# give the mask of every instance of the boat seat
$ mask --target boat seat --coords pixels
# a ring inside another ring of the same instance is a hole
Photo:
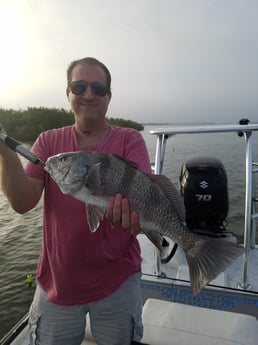
[[[141,342],[153,345],[221,345],[252,345],[257,344],[258,334],[258,323],[255,317],[243,314],[209,309],[154,299],[148,299],[145,303],[143,309],[143,314],[144,336]]]

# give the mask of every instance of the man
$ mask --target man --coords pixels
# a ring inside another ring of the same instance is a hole
[[[1,165],[1,180],[2,188],[14,210],[22,214],[35,207],[44,192],[43,239],[37,273],[38,284],[30,310],[30,344],[55,345],[78,345],[83,341],[85,326],[85,315],[89,313],[92,332],[98,345],[128,345],[142,338],[140,286],[140,276],[141,262],[139,245],[135,236],[139,231],[139,221],[137,213],[131,212],[128,201],[119,195],[110,198],[106,212],[106,216],[98,230],[92,234],[87,225],[85,205],[71,196],[62,194],[57,185],[41,167],[28,162],[24,170],[16,154],[0,143]],[[41,133],[31,149],[44,161],[50,156],[63,152],[86,150],[109,152],[114,153],[136,162],[141,170],[150,173],[150,164],[145,144],[141,135],[136,130],[109,126],[105,117],[111,97],[111,76],[106,66],[94,58],[84,58],[71,63],[67,71],[67,86],[66,93],[74,115],[74,125],[48,131]]]

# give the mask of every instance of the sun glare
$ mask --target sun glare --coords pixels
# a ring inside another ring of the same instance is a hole
[[[26,62],[26,57],[28,49],[28,35],[26,29],[26,19],[23,15],[22,9],[12,6],[10,1],[10,4],[1,5],[0,18],[0,35],[1,49],[0,60],[1,70],[0,93],[0,105],[5,102],[5,98],[10,94],[9,89],[20,85],[24,76],[24,69]]]

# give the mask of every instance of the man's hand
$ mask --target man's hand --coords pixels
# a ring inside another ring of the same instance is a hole
[[[134,211],[130,211],[130,207],[128,199],[123,199],[121,194],[117,194],[114,196],[110,197],[107,207],[106,212],[106,218],[112,222],[114,224],[121,224],[122,228],[130,229],[132,234],[136,235],[141,231],[139,222],[139,218],[138,213]]]

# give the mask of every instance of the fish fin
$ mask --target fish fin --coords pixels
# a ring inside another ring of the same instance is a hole
[[[148,231],[142,230],[142,231],[155,246],[161,251],[162,251],[162,238],[160,234],[156,231]]]
[[[148,175],[152,181],[159,185],[159,186],[167,197],[173,204],[179,219],[181,222],[185,222],[185,209],[183,199],[180,195],[176,188],[169,178],[164,175],[162,175],[148,174]]]
[[[105,212],[105,208],[98,207],[94,205],[91,205],[87,204],[86,207],[86,211],[88,224],[91,232],[95,232],[99,226],[104,217]]]
[[[189,266],[189,271],[192,290],[193,295],[199,293],[202,288],[208,283],[214,279],[230,265],[231,265],[236,258],[243,254],[244,248],[241,246],[234,243],[223,240],[215,239],[210,239],[204,238],[200,236],[196,236],[195,243],[188,251],[185,251],[186,258]]]

